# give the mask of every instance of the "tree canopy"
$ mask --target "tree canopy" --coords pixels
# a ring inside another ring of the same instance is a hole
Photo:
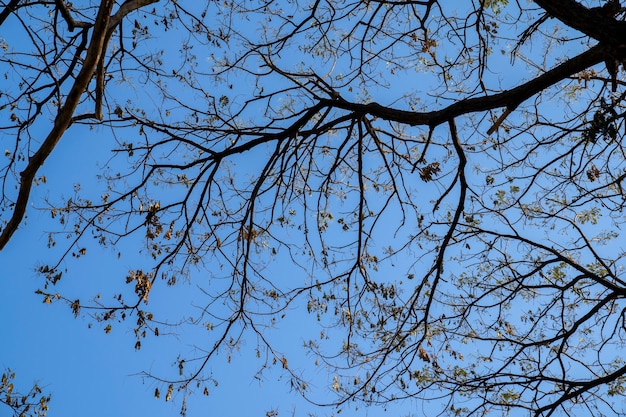
[[[613,415],[625,413],[626,282],[622,240],[626,149],[623,144],[626,89],[622,65],[626,58],[626,10],[617,0],[456,0],[228,0],[211,2],[174,0],[48,0],[2,0],[0,14],[1,40],[0,65],[5,81],[0,92],[3,145],[0,250],[9,244],[30,212],[47,211],[53,221],[48,232],[50,251],[37,268],[46,280],[38,292],[46,303],[66,303],[73,312],[109,332],[113,326],[131,326],[137,350],[154,338],[192,326],[205,332],[203,345],[192,351],[171,352],[176,364],[169,374],[147,374],[159,383],[154,395],[169,400],[174,392],[206,392],[216,379],[210,367],[244,341],[254,344],[261,370],[274,366],[290,378],[292,388],[313,402],[340,408],[348,404],[385,404],[406,399],[431,401],[437,415]],[[66,175],[90,186],[61,189],[47,181],[46,163],[58,158],[57,146],[72,135],[97,136],[97,150],[81,157],[101,167],[97,178],[85,179],[68,163]],[[309,384],[315,369],[294,369],[279,336],[282,322],[295,314],[317,332],[302,347],[329,376],[325,388]],[[137,261],[126,276],[99,275],[103,290],[91,293],[64,283],[77,267],[105,250]],[[196,287],[205,304],[192,308],[149,303],[185,284]]]

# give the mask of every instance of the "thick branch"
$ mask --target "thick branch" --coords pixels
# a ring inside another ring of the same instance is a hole
[[[115,29],[121,22],[124,17],[131,12],[140,8],[146,5],[158,2],[160,0],[128,0],[123,3],[113,16],[110,17],[106,33],[105,44],[108,44]],[[95,109],[94,113],[97,120],[103,120],[103,116],[102,105],[104,94],[104,56],[101,56],[96,69],[96,83],[95,90],[96,94],[95,101]]]
[[[113,16],[112,15],[110,19],[108,25],[108,32],[112,31],[121,21],[127,14],[142,7],[151,4],[156,3],[160,0],[128,0],[123,3]]]
[[[595,46],[577,56],[572,58],[541,75],[515,88],[490,96],[484,96],[461,100],[443,109],[429,112],[417,112],[395,109],[375,103],[363,104],[349,102],[341,99],[337,100],[329,99],[322,100],[323,104],[330,107],[341,108],[351,111],[370,114],[385,120],[393,121],[410,125],[426,125],[434,127],[465,114],[490,110],[503,107],[513,110],[520,104],[529,98],[571,76],[603,61],[607,57],[607,53],[602,46]]]
[[[38,150],[29,160],[27,167],[21,174],[20,186],[12,217],[0,235],[0,251],[4,248],[19,225],[24,215],[33,181],[38,170],[43,164],[71,123],[72,117],[82,95],[89,83],[105,46],[105,40],[111,11],[115,0],[102,0],[95,23],[91,40],[82,69],[77,76],[76,80],[56,118],[52,129]]]
[[[87,28],[92,24],[81,21],[76,21],[72,16],[68,8],[63,0],[56,0],[56,4],[57,8],[60,12],[63,18],[66,22],[68,26],[69,32],[73,32],[76,27]]]
[[[578,2],[573,0],[535,0],[535,3],[541,7],[551,16],[556,18],[568,26],[577,30],[601,42],[617,47],[623,46],[626,42],[626,22],[616,21],[614,17],[606,14],[602,8],[594,8],[590,9],[583,6]]]
[[[626,366],[617,369],[615,372],[588,381],[579,383],[580,388],[563,394],[563,395],[554,402],[536,410],[535,416],[548,415],[553,414],[555,410],[565,402],[575,398],[596,387],[607,384],[614,381],[619,380],[620,377],[626,375]],[[544,414],[547,410],[548,414]]]
[[[0,12],[0,25],[2,25],[9,15],[14,12],[20,0],[11,0],[7,6]]]

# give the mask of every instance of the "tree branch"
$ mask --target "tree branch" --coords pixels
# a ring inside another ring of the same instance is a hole
[[[68,26],[68,31],[73,32],[76,27],[84,28],[88,28],[92,24],[85,22],[81,21],[77,21],[72,17],[70,12],[63,0],[56,0],[55,2],[57,8],[60,12],[63,18],[66,22]]]
[[[107,31],[110,32],[120,23],[123,18],[131,12],[149,4],[157,3],[160,0],[128,0],[122,4],[122,5],[110,19],[108,25]]]
[[[114,15],[110,17],[106,33],[105,44],[108,44],[115,28],[119,25],[124,17],[131,12],[140,8],[146,5],[158,2],[160,0],[128,0],[123,3]],[[95,110],[94,112],[95,118],[101,121],[104,118],[102,109],[104,105],[102,105],[104,94],[104,56],[101,56],[100,60],[96,68],[95,105]]]
[[[535,0],[535,3],[541,7],[551,16],[555,17],[566,25],[580,31],[585,34],[601,42],[609,44],[616,47],[623,46],[626,42],[626,22],[619,21],[615,20],[614,16],[607,15],[603,8],[594,8],[590,9],[583,6],[578,2],[573,0]]]
[[[443,109],[429,112],[417,112],[394,109],[374,102],[367,104],[353,103],[340,99],[323,99],[321,103],[329,107],[341,108],[351,111],[366,113],[384,119],[414,126],[419,125],[437,126],[461,115],[504,107],[512,111],[523,102],[538,93],[570,76],[602,62],[609,55],[602,46],[597,45],[533,79],[512,89],[493,95],[460,100]]]
[[[12,217],[8,222],[0,235],[0,251],[4,248],[19,225],[25,213],[27,204],[34,178],[38,170],[43,164],[71,123],[72,117],[82,95],[90,81],[102,53],[106,46],[105,41],[111,11],[115,0],[102,0],[96,19],[91,40],[82,69],[77,76],[74,84],[68,95],[64,106],[59,110],[52,129],[38,150],[30,159],[26,168],[21,174],[20,186]]]
[[[11,0],[9,4],[0,12],[0,25],[2,25],[9,15],[14,12],[20,0]]]

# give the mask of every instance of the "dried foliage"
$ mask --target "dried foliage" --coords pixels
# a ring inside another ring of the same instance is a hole
[[[619,1],[548,0],[522,1],[236,0],[222,2],[131,0],[128,1],[0,1],[0,25],[4,27],[0,63],[6,82],[1,91],[3,144],[0,249],[9,243],[28,211],[33,186],[53,187],[41,168],[64,138],[89,132],[98,136],[98,151],[83,157],[104,163],[98,191],[77,189],[49,196],[46,209],[58,224],[50,233],[49,247],[65,247],[62,256],[39,268],[47,283],[39,292],[47,303],[65,301],[77,317],[88,311],[107,333],[122,320],[133,319],[136,349],[149,338],[188,325],[206,332],[201,356],[181,352],[171,375],[151,375],[161,384],[154,394],[169,401],[177,391],[209,392],[212,361],[230,356],[244,338],[256,341],[261,370],[272,366],[291,377],[292,387],[313,400],[339,407],[349,402],[383,404],[406,398],[431,400],[441,415],[620,415],[625,413],[626,282],[620,233],[623,226],[625,162],[623,62],[626,58],[626,13]],[[314,391],[307,379],[317,371],[294,369],[294,361],[264,332],[294,310],[323,334],[304,345],[328,371],[327,390]],[[62,287],[78,258],[98,256],[100,245],[139,259],[126,277],[102,277],[105,292],[117,281],[120,289],[109,295],[77,294],[79,289]],[[151,310],[155,299],[183,281],[198,285],[205,302],[195,317],[176,322],[172,308]]]
[[[14,417],[45,417],[49,408],[49,404],[52,396],[44,394],[41,388],[36,384],[27,392],[19,392],[15,385],[16,374],[10,369],[6,369],[0,379],[0,403],[8,407],[12,412]]]

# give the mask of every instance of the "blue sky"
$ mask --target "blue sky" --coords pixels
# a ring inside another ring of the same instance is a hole
[[[105,333],[103,324],[92,321],[84,309],[76,320],[67,305],[60,303],[45,304],[34,292],[45,284],[35,269],[59,256],[64,248],[62,236],[57,247],[49,250],[47,230],[59,230],[58,222],[45,210],[47,198],[58,203],[72,196],[77,185],[95,200],[106,190],[95,178],[105,167],[115,171],[124,159],[107,166],[115,141],[134,141],[141,135],[131,128],[120,131],[116,139],[106,127],[90,129],[76,125],[69,129],[40,172],[48,180],[33,189],[28,216],[7,247],[0,254],[0,313],[4,320],[4,340],[0,347],[0,367],[13,369],[17,374],[18,389],[26,390],[36,381],[53,395],[49,417],[99,416],[177,415],[182,398],[175,394],[173,403],[154,399],[155,382],[140,373],[167,374],[176,369],[177,354],[189,355],[200,354],[213,341],[201,325],[182,325],[173,329],[174,333],[149,338],[135,351],[132,321],[114,324],[110,334]],[[219,382],[205,399],[198,391],[188,399],[188,416],[264,416],[271,410],[278,410],[279,416],[306,415],[309,411],[331,416],[333,408],[318,409],[290,390],[288,375],[279,366],[269,367],[260,378],[255,372],[263,363],[263,358],[256,358],[256,337],[249,331],[230,357],[223,350],[209,366]],[[57,286],[67,298],[79,297],[83,301],[99,292],[106,301],[116,292],[133,292],[123,281],[129,269],[150,268],[152,261],[148,253],[139,251],[144,243],[141,236],[128,238],[117,248],[101,248],[86,238],[87,256],[67,261],[69,271]],[[264,332],[289,358],[289,370],[304,370],[324,402],[333,400],[332,377],[324,367],[315,365],[315,358],[306,355],[301,347],[308,339],[319,338],[320,329],[302,304],[288,310],[278,329],[270,329]],[[176,287],[153,290],[147,309],[158,311],[164,317],[183,320],[196,314],[207,301],[200,289],[224,284],[218,280],[210,280],[212,269],[219,265],[208,262],[201,268],[192,270],[193,280],[181,280]],[[364,92],[344,90],[349,99],[367,93],[380,103],[408,107],[399,96],[422,89],[419,105],[433,105],[437,102],[427,84],[440,82],[425,67],[386,73],[392,86]],[[507,88],[533,76],[537,69],[518,62],[513,75],[510,69],[510,44],[500,44],[491,59],[493,73],[487,72],[484,79],[495,88]],[[382,253],[385,246],[412,233],[416,219],[409,219],[407,229],[394,236],[399,221],[394,211],[383,217],[377,237],[383,238],[372,246]],[[116,101],[159,108],[158,97],[127,88],[133,80],[116,81],[110,83]],[[240,104],[255,87],[253,79],[240,74],[220,87]],[[447,176],[441,182],[417,183],[423,193],[415,200],[422,204],[441,194],[454,175],[456,164],[446,166]],[[234,166],[239,181],[246,181],[248,174],[263,163],[267,155],[257,152],[238,157]],[[437,402],[426,406],[418,402],[398,402],[389,413],[394,416],[436,414]],[[431,260],[418,261],[407,256],[421,254],[414,248],[391,260],[403,274],[408,270],[427,271]],[[285,263],[269,269],[276,282],[287,283],[295,277],[306,279],[303,271]],[[169,38],[157,39],[158,46],[168,45],[171,60],[178,58],[178,44],[185,34],[175,33]],[[468,141],[479,145],[484,138],[470,129],[488,124],[489,120],[475,124],[469,122],[461,132]],[[348,407],[341,416],[376,416],[383,412],[382,408],[358,409]],[[445,213],[446,204],[453,208],[459,193],[455,187],[446,197],[441,213]],[[341,226],[336,223],[331,226],[330,240],[337,246],[339,241]],[[284,53],[282,64],[287,68],[302,58],[298,55]],[[445,162],[449,151],[442,146],[428,155]],[[434,141],[447,142],[447,129],[437,128]],[[213,61],[208,52],[198,57],[201,66],[210,67]],[[480,346],[470,344],[464,355],[480,354]],[[44,124],[33,127],[31,133],[34,137],[49,127]],[[545,60],[549,68],[562,55],[554,53]],[[487,166],[490,162],[480,155],[473,156],[473,162]],[[281,88],[271,76],[266,89]],[[368,154],[364,164],[376,164],[379,160]],[[325,70],[331,66],[331,60],[316,63]],[[329,345],[342,343],[342,338],[330,338]],[[391,268],[378,271],[385,280]],[[175,190],[163,188],[164,199]],[[476,168],[474,182],[483,181]],[[383,63],[378,63],[380,72],[389,70]],[[507,122],[517,121],[517,113],[510,116]],[[370,209],[382,202],[372,200]],[[444,91],[453,100],[456,93]],[[234,91],[226,86],[235,83]],[[241,30],[254,30],[252,25]],[[442,99],[436,106],[446,105]],[[414,284],[404,282],[407,289]],[[509,72],[497,72],[505,67]],[[223,313],[218,304],[216,312]]]
[[[66,304],[46,305],[34,292],[43,281],[35,272],[39,251],[44,251],[48,236],[42,233],[35,213],[0,255],[2,274],[0,281],[0,313],[5,319],[3,342],[0,346],[0,366],[9,367],[17,373],[16,389],[29,389],[35,381],[53,395],[48,417],[79,417],[87,413],[93,417],[151,415],[178,415],[181,397],[175,395],[174,402],[153,399],[155,384],[148,378],[143,378],[138,374],[147,370],[157,371],[166,369],[176,360],[175,353],[179,350],[188,351],[190,341],[186,334],[150,340],[138,352],[134,348],[132,330],[126,325],[115,326],[107,336],[99,324],[88,327],[89,320],[81,316],[74,320]],[[284,416],[294,408],[301,410],[310,407],[295,395],[289,393],[288,379],[276,382],[271,379],[280,376],[270,371],[266,379],[259,381],[253,377],[258,363],[247,342],[240,352],[234,354],[229,365],[225,359],[213,362],[213,370],[219,377],[219,386],[212,389],[210,397],[204,397],[199,393],[188,399],[190,417],[212,415],[218,416],[265,415],[266,410],[277,409]],[[86,265],[78,271],[84,280],[92,279],[91,275],[104,272],[112,278],[122,276],[126,271],[112,259],[107,263]],[[293,330],[286,329],[292,338],[298,324],[291,324]]]
[[[35,292],[45,281],[36,271],[39,266],[54,259],[64,248],[61,241],[57,248],[48,249],[48,231],[58,230],[58,225],[46,210],[40,210],[46,197],[58,198],[57,192],[70,197],[76,184],[88,192],[98,188],[93,176],[101,171],[93,155],[107,156],[110,146],[105,135],[80,127],[71,128],[40,172],[48,181],[35,188],[27,218],[9,244],[0,254],[0,315],[6,318],[3,331],[4,340],[0,347],[0,367],[11,369],[17,373],[16,390],[27,390],[36,382],[52,396],[48,417],[79,417],[88,413],[92,417],[152,415],[159,416],[178,416],[183,395],[175,393],[172,403],[154,399],[155,382],[142,376],[143,371],[165,374],[175,369],[176,355],[194,353],[195,346],[204,347],[202,336],[189,327],[173,329],[177,333],[148,339],[139,351],[135,350],[132,322],[114,323],[110,334],[106,334],[101,323],[94,322],[84,311],[76,320],[67,305],[62,303],[45,304]],[[198,391],[187,399],[189,417],[202,416],[236,417],[241,416],[265,416],[268,411],[277,410],[280,416],[307,415],[308,411],[330,416],[334,409],[315,407],[290,390],[289,378],[278,369],[270,368],[259,378],[255,376],[262,361],[255,356],[255,337],[244,340],[229,362],[223,354],[210,364],[211,371],[219,381],[206,398]],[[59,290],[66,296],[104,294],[125,287],[124,278],[129,268],[135,268],[142,258],[148,265],[150,258],[129,243],[113,250],[93,248],[97,254],[68,262],[69,271],[53,290]],[[289,367],[315,369],[314,358],[304,356],[299,347],[319,329],[303,327],[303,312],[289,311],[278,330],[267,331],[266,336],[291,353]],[[177,286],[153,292],[148,307],[175,318],[198,312],[194,306],[202,305],[203,297],[196,287],[197,275],[193,282],[180,282]],[[328,376],[322,367],[309,373],[313,384],[332,397]],[[358,416],[378,415],[379,408],[358,410]],[[411,404],[405,403],[397,409],[402,414],[413,413]],[[351,415],[348,407],[341,415]],[[286,277],[290,269],[282,267]],[[66,166],[73,166],[69,175]],[[123,252],[118,260],[117,249]],[[0,408],[0,417],[6,411]]]
[[[124,323],[113,328],[110,334],[106,334],[102,324],[96,323],[84,314],[74,319],[67,305],[62,303],[44,304],[35,291],[43,286],[44,280],[35,270],[45,262],[54,259],[55,251],[47,248],[48,238],[46,231],[58,230],[58,224],[52,220],[48,211],[39,210],[45,197],[58,198],[57,192],[71,197],[75,183],[89,192],[92,187],[98,187],[94,179],[100,171],[96,161],[105,162],[110,148],[105,136],[78,126],[69,130],[41,172],[47,179],[47,183],[35,188],[27,218],[6,248],[0,252],[0,314],[6,318],[3,341],[0,345],[0,367],[11,369],[17,373],[16,390],[27,390],[36,382],[53,395],[48,417],[101,416],[178,415],[181,397],[176,395],[172,403],[154,399],[155,382],[139,375],[143,371],[167,370],[175,361],[177,351],[190,352],[193,341],[188,335],[154,338],[139,350],[135,351],[132,327]],[[265,415],[265,411],[279,407],[282,411],[298,403],[298,398],[288,395],[288,385],[284,382],[274,383],[254,379],[254,361],[248,360],[252,353],[244,349],[241,355],[234,355],[230,365],[225,361],[216,361],[215,373],[220,375],[220,384],[208,398],[198,394],[188,400],[190,417],[211,415],[220,416]],[[122,247],[123,256],[118,260],[116,250],[100,250],[98,256],[88,257],[74,262],[65,282],[60,283],[68,296],[72,294],[93,295],[121,287],[128,269],[142,256],[132,245]],[[184,283],[165,292],[169,302],[189,303],[184,292],[190,293],[192,302],[195,286]],[[0,417],[7,411],[0,408]],[[106,156],[100,160],[95,155]]]
[[[3,341],[0,345],[0,367],[10,368],[17,373],[16,390],[28,390],[35,381],[52,395],[48,417],[80,417],[87,413],[92,417],[153,415],[158,416],[177,416],[182,398],[176,394],[172,403],[154,399],[155,382],[140,375],[142,371],[165,371],[174,363],[176,351],[188,352],[193,339],[183,332],[176,336],[153,338],[136,351],[132,331],[127,324],[114,326],[110,334],[105,334],[100,324],[88,325],[93,322],[82,315],[75,320],[66,305],[60,303],[44,304],[35,291],[44,281],[34,272],[42,253],[46,252],[47,236],[42,230],[46,215],[32,211],[27,224],[21,228],[7,248],[0,253],[2,276],[0,280],[0,315],[4,318]],[[259,381],[254,374],[260,362],[254,355],[254,339],[244,342],[228,364],[224,356],[212,363],[212,370],[220,381],[207,398],[198,393],[188,398],[188,416],[219,416],[223,417],[264,416],[269,410],[278,410],[280,416],[303,415],[315,410],[321,415],[331,415],[333,409],[314,407],[289,390],[289,380],[282,372],[269,369]],[[85,282],[106,274],[112,279],[123,277],[126,270],[114,257],[102,254],[78,270],[78,274]],[[268,334],[287,348],[298,349],[307,333],[297,316],[292,320],[285,320],[281,325],[281,331]],[[416,404],[407,402],[395,409],[403,415],[414,414]],[[289,366],[314,368],[314,359],[304,357]],[[358,410],[358,416],[379,415],[380,407]],[[321,368],[311,375],[320,374],[320,385],[329,381]],[[165,292],[171,303],[176,301],[175,291]],[[183,284],[183,292],[196,288]],[[348,408],[341,415],[353,415]],[[1,417],[7,411],[0,408]],[[180,296],[181,303],[188,300]]]

